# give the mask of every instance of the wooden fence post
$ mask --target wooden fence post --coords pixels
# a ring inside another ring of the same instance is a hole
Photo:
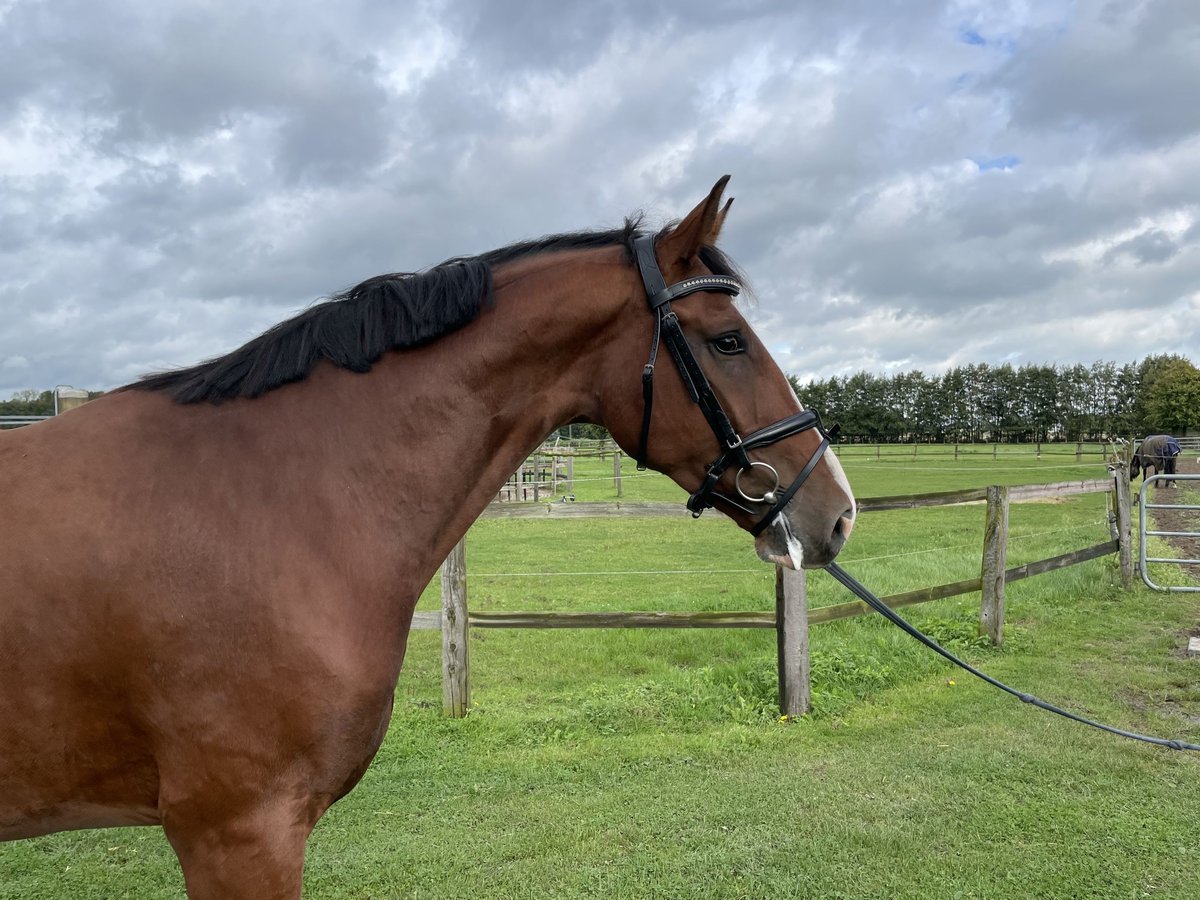
[[[1009,503],[1009,489],[1004,486],[988,486],[987,491],[987,506],[981,575],[981,589],[982,595],[980,625],[980,634],[986,635],[994,646],[1002,645],[1005,596],[1005,577]]]
[[[1114,503],[1115,507],[1118,547],[1118,555],[1123,589],[1128,590],[1133,586],[1133,571],[1131,524],[1132,493],[1128,469],[1123,466],[1115,466],[1111,469],[1114,479]]]
[[[805,571],[776,566],[776,619],[780,708],[781,715],[794,717],[806,714],[811,710],[811,698],[806,579]]]
[[[621,470],[621,460],[622,454],[619,448],[614,447],[613,459],[614,481],[615,481],[616,495],[619,499],[623,496],[623,492]]]
[[[574,494],[574,452],[566,458],[566,491],[570,494]]]
[[[465,538],[457,543],[442,565],[442,659],[443,713],[457,718],[466,716],[470,702],[468,651],[468,618],[465,561]]]

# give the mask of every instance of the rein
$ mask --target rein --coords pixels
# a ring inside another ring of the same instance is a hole
[[[825,568],[830,575],[868,605],[902,630],[949,661],[993,686],[1027,703],[1077,722],[1120,736],[1177,750],[1200,751],[1200,745],[1169,739],[1158,738],[1120,729],[1091,720],[1056,706],[1031,695],[1017,690],[983,673],[957,657],[905,620],[835,563],[829,563]]]
[[[716,484],[734,462],[738,467],[734,486],[741,498],[751,504],[769,504],[768,510],[749,531],[756,537],[771,524],[807,479],[827,449],[836,429],[826,432],[816,411],[804,410],[755,431],[743,439],[735,429],[695,356],[670,303],[696,292],[712,291],[737,296],[742,288],[736,278],[720,275],[705,275],[688,278],[667,286],[656,261],[653,236],[639,234],[633,242],[634,257],[647,295],[649,309],[655,317],[652,347],[642,375],[644,412],[636,461],[638,470],[646,469],[653,404],[653,381],[659,345],[665,343],[692,401],[697,404],[722,448],[721,454],[707,467],[701,486],[688,497],[687,508],[697,517],[719,500],[753,517],[757,511],[716,490]],[[782,494],[778,493],[780,482],[778,473],[769,463],[750,460],[748,452],[813,428],[823,437],[820,445],[797,476]],[[760,496],[750,496],[741,486],[741,477],[753,469],[762,469],[775,483]]]

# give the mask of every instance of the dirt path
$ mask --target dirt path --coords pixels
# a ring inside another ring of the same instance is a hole
[[[1152,510],[1156,530],[1200,532],[1200,510]],[[1171,488],[1161,487],[1151,489],[1150,500],[1155,503],[1200,503],[1200,482],[1182,482]],[[1200,537],[1169,537],[1163,539],[1171,544],[1182,558],[1200,559]],[[1176,474],[1200,474],[1200,464],[1196,452],[1181,454],[1177,462]],[[1195,580],[1200,580],[1200,566],[1185,566],[1184,571]],[[1140,489],[1141,481],[1134,485],[1135,491]]]

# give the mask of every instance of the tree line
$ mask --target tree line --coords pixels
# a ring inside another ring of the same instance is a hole
[[[1181,434],[1200,425],[1200,372],[1185,356],[1157,355],[1135,363],[1096,362],[1091,365],[960,365],[941,375],[926,376],[920,369],[884,377],[861,371],[853,375],[801,383],[793,376],[788,377],[803,405],[818,410],[827,424],[840,423],[844,440],[872,442],[953,441],[976,442],[1092,441],[1118,437],[1132,438],[1158,432]]]
[[[39,391],[33,390],[24,390],[14,393],[10,400],[0,402],[0,416],[52,416],[55,412],[55,405],[54,392],[50,390]],[[88,391],[88,400],[94,399],[102,394],[102,391]]]

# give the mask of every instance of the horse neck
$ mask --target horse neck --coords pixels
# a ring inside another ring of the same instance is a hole
[[[343,472],[348,465],[356,474],[355,494],[370,500],[359,504],[354,514],[370,519],[381,534],[409,534],[421,545],[421,570],[435,568],[517,468],[554,428],[577,417],[596,418],[595,400],[610,356],[608,346],[621,332],[641,334],[631,309],[637,284],[618,247],[611,252],[564,253],[507,266],[496,275],[495,303],[467,326],[422,348],[388,354],[364,377],[326,366],[311,378],[312,384],[294,392],[295,402],[319,405],[336,415],[338,439],[319,442],[322,453],[333,455],[320,464]],[[630,362],[632,387],[641,366]]]

